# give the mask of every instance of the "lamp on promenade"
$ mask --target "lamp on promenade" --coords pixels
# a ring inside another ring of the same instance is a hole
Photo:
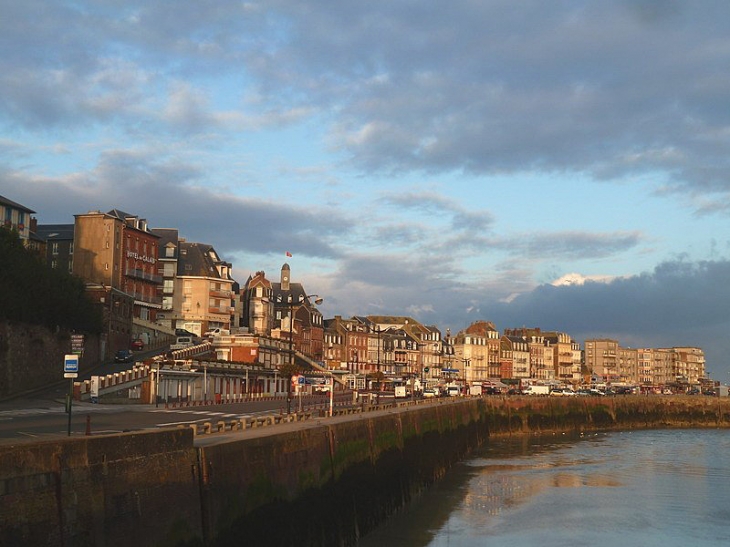
[[[314,303],[319,306],[324,300],[316,294],[312,295],[301,294],[295,298],[290,289],[287,299],[289,306],[289,367],[287,396],[287,414],[291,414],[292,384],[291,380],[293,374],[295,361],[294,357],[293,334],[294,308],[295,302],[300,305],[310,298],[315,298]]]

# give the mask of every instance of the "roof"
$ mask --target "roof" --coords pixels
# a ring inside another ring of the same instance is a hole
[[[47,241],[62,240],[73,240],[74,236],[75,226],[74,224],[38,224],[35,230],[36,235]]]
[[[159,237],[158,244],[158,255],[161,260],[167,259],[169,260],[178,258],[179,252],[179,234],[177,229],[160,228],[150,229],[151,233]],[[171,257],[167,255],[166,250],[169,244],[175,247],[174,255]]]
[[[222,278],[216,265],[224,262],[217,259],[217,254],[211,245],[202,243],[180,242],[178,257],[178,266],[177,270],[178,276],[209,277],[224,279],[231,282],[231,277]]]
[[[0,204],[23,211],[29,213],[34,213],[36,212],[24,206],[6,198],[0,194]]]

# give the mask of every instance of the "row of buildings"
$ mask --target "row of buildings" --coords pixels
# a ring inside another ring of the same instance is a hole
[[[232,264],[222,259],[212,245],[187,241],[173,228],[151,228],[145,219],[116,209],[78,214],[70,224],[39,224],[30,209],[0,196],[4,226],[13,230],[52,267],[64,269],[85,280],[90,296],[103,307],[107,356],[136,339],[173,338],[177,328],[202,336],[214,330],[213,347],[217,359],[257,364],[273,370],[295,359],[354,377],[417,378],[426,384],[457,379],[465,382],[556,383],[577,385],[588,382],[662,387],[696,385],[705,377],[704,354],[698,347],[623,349],[616,340],[586,340],[584,349],[567,333],[530,328],[505,329],[501,334],[490,321],[477,321],[455,334],[402,316],[364,316],[324,318],[318,308],[319,296],[308,294],[302,284],[292,281],[290,265],[283,264],[276,280],[269,279],[262,270],[250,275],[242,285],[234,280]]]

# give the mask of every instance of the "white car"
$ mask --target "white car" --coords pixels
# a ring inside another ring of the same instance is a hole
[[[203,337],[208,338],[210,338],[216,336],[229,335],[230,331],[225,329],[219,328],[214,328],[204,333]]]
[[[424,389],[423,396],[425,398],[430,398],[437,397],[438,393],[436,389],[430,388]]]

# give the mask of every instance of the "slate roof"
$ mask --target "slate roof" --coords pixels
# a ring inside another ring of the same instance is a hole
[[[74,240],[75,224],[38,224],[34,233],[42,239],[47,241],[70,240]]]
[[[0,194],[0,204],[8,206],[29,213],[36,213],[36,212],[24,206],[6,198]]]

